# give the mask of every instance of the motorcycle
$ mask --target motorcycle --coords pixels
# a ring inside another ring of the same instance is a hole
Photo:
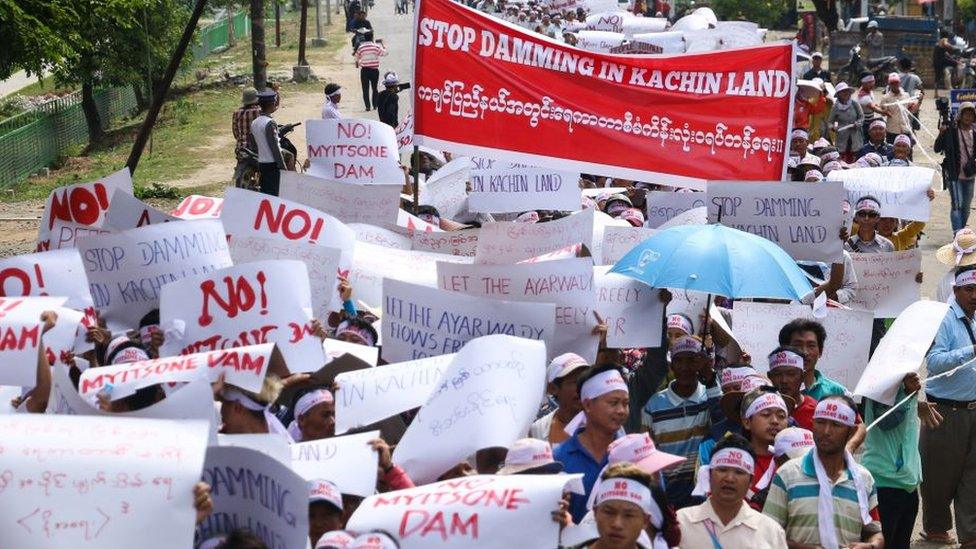
[[[898,72],[897,63],[897,58],[894,56],[885,56],[876,58],[862,59],[860,55],[861,49],[861,45],[857,44],[850,49],[850,59],[848,63],[841,67],[838,71],[838,81],[846,81],[857,87],[859,82],[861,72],[867,70],[874,74],[876,82],[886,82],[888,74],[892,72]]]
[[[236,187],[256,191],[260,191],[260,173],[258,167],[258,156],[257,152],[245,147],[241,152],[243,156],[237,160],[239,164],[243,163],[243,166],[239,166],[235,173],[237,174],[234,183]],[[286,151],[294,158],[294,162],[293,166],[297,166],[297,148],[287,136],[291,132],[302,122],[290,124],[278,125],[279,145],[284,153]]]

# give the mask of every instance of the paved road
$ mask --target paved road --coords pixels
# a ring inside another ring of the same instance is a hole
[[[0,98],[13,93],[33,83],[37,80],[35,76],[28,77],[23,70],[12,75],[6,80],[0,82]]]

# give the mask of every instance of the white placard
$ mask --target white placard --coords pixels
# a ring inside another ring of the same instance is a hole
[[[336,408],[336,433],[344,433],[352,429],[372,424],[392,416],[420,406],[425,402],[437,384],[455,354],[447,354],[427,358],[341,373],[335,379],[338,389],[335,394]]]
[[[87,277],[83,263],[77,249],[69,248],[36,253],[11,256],[0,260],[0,297],[45,296],[63,296],[67,298],[66,307],[83,310],[93,306],[92,296],[89,291]]]
[[[551,518],[552,509],[556,508],[568,483],[578,479],[580,475],[480,475],[444,481],[405,490],[371,496],[361,503],[349,520],[348,529],[358,531],[383,530],[396,533],[400,549],[464,548],[507,549],[521,547],[546,548],[559,546],[559,526]]]
[[[798,318],[804,318],[821,321],[827,333],[822,355],[817,364],[817,369],[827,376],[850,389],[860,377],[868,361],[873,315],[868,311],[828,308],[827,318],[818,319],[813,316],[811,307],[795,303],[787,304],[776,304],[736,301],[733,306],[732,329],[743,350],[752,356],[752,363],[762,373],[768,372],[767,359],[769,353],[778,346],[778,332],[786,323]]]
[[[399,152],[408,152],[413,145],[414,122],[412,114],[408,114],[400,122],[395,130],[395,135]]]
[[[889,406],[894,405],[898,390],[907,374],[920,371],[928,350],[931,346],[935,336],[949,309],[949,304],[934,301],[925,300],[915,302],[905,309],[895,320],[877,347],[855,388],[854,393],[871,399]]]
[[[926,193],[930,189],[935,172],[932,168],[916,166],[904,167],[861,168],[831,171],[827,179],[843,182],[852,211],[856,201],[867,195],[875,197],[881,205],[881,216],[894,217],[901,219],[928,222],[930,213],[930,202]]]
[[[553,338],[555,305],[548,303],[523,303],[481,298],[420,286],[386,278],[383,284],[384,293],[382,323],[383,359],[388,362],[397,362],[457,352],[464,344],[473,339],[493,334],[504,334],[549,342]]]
[[[311,207],[328,214],[345,223],[391,224],[395,222],[400,203],[400,193],[402,182],[391,185],[365,185],[347,182],[337,182],[310,175],[289,171],[281,171],[279,197]]]
[[[921,251],[917,248],[904,251],[885,253],[850,253],[857,277],[857,285],[855,294],[851,302],[846,305],[852,308],[873,311],[875,318],[896,318],[909,306],[920,299],[921,284],[916,281],[916,277],[921,271]]]
[[[195,515],[193,504],[193,486],[199,481],[207,438],[207,426],[204,422],[32,414],[0,415],[0,430],[3,434],[4,490],[0,491],[0,541],[4,547],[27,547],[41,549],[127,547],[137,540],[142,549],[158,549],[192,546]]]
[[[365,362],[371,366],[376,366],[379,354],[379,348],[375,346],[367,346],[330,338],[326,338],[323,342],[323,348],[326,355],[327,363],[332,361],[346,354],[349,354]]]
[[[480,229],[473,228],[463,230],[438,233],[415,231],[411,233],[411,237],[414,250],[458,256],[475,257]]]
[[[201,539],[205,540],[244,526],[263,540],[267,546],[282,549],[305,549],[309,544],[308,507],[309,488],[306,481],[279,461],[261,452],[246,447],[212,446],[207,449],[202,480],[210,484],[214,511],[197,526]]]
[[[308,275],[303,263],[290,260],[275,260],[250,263],[223,269],[208,275],[189,278],[169,284],[163,288],[160,312],[161,325],[165,331],[165,341],[160,350],[162,356],[182,355],[272,342],[277,344],[291,373],[317,371],[325,362],[321,341],[311,333],[311,311]]]
[[[662,230],[673,227],[691,225],[702,225],[707,224],[707,208],[703,206],[693,208],[677,215],[668,221],[660,225],[658,229]]]
[[[596,291],[596,309],[604,320],[608,328],[606,340],[608,348],[634,348],[657,347],[661,345],[661,340],[664,305],[659,296],[659,290],[628,277],[614,273],[609,273],[610,267],[594,266],[594,284]]]
[[[128,192],[123,190],[116,190],[112,197],[109,209],[105,212],[104,227],[118,231],[131,229],[153,224],[168,222],[178,219],[153,207],[138,199]]]
[[[172,216],[185,220],[202,219],[210,219],[219,218],[223,203],[223,198],[219,198],[200,195],[189,195],[182,200],[174,209],[169,212]]]
[[[624,31],[624,25],[626,21],[636,18],[633,13],[616,9],[610,11],[599,13],[594,13],[586,17],[585,23],[588,30],[621,33]]]
[[[43,324],[40,317],[45,310],[57,310],[64,302],[66,298],[56,297],[20,297],[16,298],[0,298],[0,384],[27,387],[33,387],[36,383],[39,348],[43,343],[42,338]]]
[[[686,48],[684,33],[675,31],[674,32],[647,33],[634,34],[632,41],[650,46],[662,54],[677,54],[684,53]]]
[[[69,356],[73,354],[79,355],[94,348],[94,344],[86,341],[86,327],[95,324],[95,319],[77,310],[59,306],[55,311],[57,315],[57,322],[53,328],[43,335],[43,340],[46,350],[46,354],[50,365],[61,364],[66,364]]]
[[[290,445],[286,438],[274,433],[266,433],[262,434],[217,434],[217,445],[221,446],[249,448],[273,458],[289,468],[291,467],[291,454]]]
[[[400,280],[433,288],[437,286],[436,262],[441,261],[464,263],[469,263],[473,260],[467,257],[453,256],[438,253],[385,248],[360,242],[356,247],[354,260],[349,280],[353,288],[353,299],[362,301],[372,307],[377,308],[381,305],[383,297],[383,279]]]
[[[701,321],[708,305],[708,294],[700,292],[679,289],[671,291],[672,299],[668,304],[666,309],[668,315],[679,313],[683,314],[691,319],[696,333],[701,333]]]
[[[443,232],[443,231],[438,224],[429,223],[418,217],[402,209],[398,211],[397,226],[410,232],[416,231],[433,232]]]
[[[592,333],[598,323],[593,312],[596,304],[594,290],[592,261],[588,258],[570,258],[512,265],[466,265],[443,263],[437,265],[438,287],[443,290],[491,299],[519,302],[552,303],[555,307],[555,322],[553,335],[546,350],[550,358],[568,352],[577,353],[590,363],[595,361],[600,338]]]
[[[843,263],[843,242],[839,237],[839,232],[844,223],[843,202],[845,194],[842,185],[837,182],[823,182],[817,185],[799,182],[740,182],[710,181],[707,188],[709,221],[716,221],[720,218],[723,225],[762,237],[775,243],[795,259],[833,263]]]
[[[695,208],[706,207],[706,193],[696,192],[649,191],[646,195],[646,228],[657,228],[679,215]]]
[[[629,225],[625,227],[610,226],[605,228],[603,237],[602,250],[602,265],[613,265],[625,255],[634,247],[654,235],[656,230],[642,227],[634,227]]]
[[[471,190],[468,197],[468,209],[473,212],[492,213],[521,212],[538,209],[569,211],[579,210],[581,206],[579,190],[579,173],[553,170],[500,160],[484,158],[472,158],[473,166],[470,170]]]
[[[96,181],[55,188],[47,198],[39,230],[37,251],[68,247],[63,229],[55,232],[56,222],[63,222],[69,230],[83,227],[100,228],[104,221],[105,213],[109,209],[111,200],[116,190],[121,190],[131,195],[133,191],[132,181],[127,167]],[[52,240],[59,242],[58,246],[52,246]]]
[[[453,219],[460,213],[467,208],[467,185],[472,165],[471,159],[467,157],[458,157],[453,159],[432,174],[419,190],[419,196],[420,204],[435,206],[442,218]]]
[[[378,455],[368,443],[380,436],[380,431],[368,432],[298,443],[291,445],[292,469],[306,480],[324,479],[329,480],[336,484],[341,493],[364,497],[372,495],[376,490]]]
[[[104,235],[83,237],[77,240],[77,246],[87,273],[94,304],[114,333],[138,327],[140,319],[147,313],[159,307],[161,289],[174,281],[215,271],[232,264],[223,228],[219,220],[202,220],[165,223]]]
[[[410,237],[391,230],[368,224],[350,224],[348,227],[354,230],[357,242],[362,242],[382,247],[406,250],[412,249],[412,241]]]
[[[403,185],[404,175],[399,166],[399,149],[394,128],[375,120],[346,118],[348,119],[310,120],[305,121],[308,158],[310,162],[309,174],[335,181],[364,184]]]
[[[300,241],[293,241],[249,235],[232,238],[228,244],[231,257],[235,265],[258,261],[284,259],[300,261],[305,264],[309,277],[313,310],[315,316],[324,318],[328,316],[332,303],[340,301],[336,293],[337,275],[340,265],[342,253],[341,249],[315,245]]]
[[[663,17],[635,17],[625,19],[622,25],[622,31],[626,37],[630,38],[637,34],[652,33],[659,33],[665,31],[669,24],[668,19]]]
[[[524,434],[536,416],[540,397],[545,389],[546,349],[542,342],[504,335],[493,335],[472,340],[460,350],[446,370],[439,386],[422,407],[395,449],[393,460],[402,467],[417,484],[429,483],[480,449],[491,447],[507,447]]]
[[[606,31],[598,30],[581,30],[576,33],[577,37],[577,42],[576,47],[587,51],[603,53],[610,53],[612,49],[620,46],[626,38],[621,32]]]
[[[77,223],[55,219],[52,224],[52,228],[49,234],[49,238],[43,244],[38,246],[38,251],[49,250],[55,250],[66,249],[75,247],[77,238],[94,235],[110,234],[115,231],[105,228],[99,228],[81,225]]]
[[[15,413],[15,409],[12,405],[12,399],[20,397],[22,392],[22,388],[18,386],[0,386],[0,415]]]
[[[595,210],[588,208],[558,220],[541,223],[494,222],[484,224],[479,233],[475,262],[491,264],[511,264],[580,243],[591,245]]]

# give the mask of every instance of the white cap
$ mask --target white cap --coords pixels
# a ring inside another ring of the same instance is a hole
[[[343,509],[342,495],[338,488],[333,482],[323,479],[316,479],[309,482],[309,503],[323,501],[331,504],[339,510]]]
[[[563,468],[561,463],[554,461],[551,445],[548,441],[532,438],[523,438],[515,442],[508,451],[503,466],[499,469],[498,474],[507,475],[538,469],[538,473],[549,474],[561,472]]]
[[[554,358],[547,367],[547,382],[551,383],[558,378],[564,377],[576,370],[590,366],[586,360],[577,354],[573,353],[565,353]]]

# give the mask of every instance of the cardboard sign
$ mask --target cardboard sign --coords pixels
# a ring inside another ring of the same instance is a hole
[[[362,242],[382,247],[406,250],[412,249],[412,241],[410,236],[406,236],[397,232],[372,225],[364,224],[350,224],[348,227],[354,230],[357,242]]]
[[[443,263],[437,265],[438,287],[443,290],[492,299],[520,302],[550,303],[555,305],[555,320],[553,336],[547,347],[548,356],[552,357],[568,352],[577,353],[590,363],[595,361],[600,337],[591,333],[598,323],[594,314],[595,301],[592,262],[589,258],[573,258],[512,265],[466,265]]]
[[[655,230],[642,227],[634,227],[629,225],[624,227],[609,226],[605,228],[602,245],[602,265],[613,265],[631,250],[635,246],[646,240],[655,234]]]
[[[4,434],[4,489],[0,494],[0,538],[6,547],[57,548],[101,548],[130,546],[136,539],[144,549],[157,549],[192,546],[195,515],[192,487],[199,481],[207,438],[206,422],[34,414],[0,415],[0,429]]]
[[[325,362],[321,341],[311,333],[311,299],[307,272],[303,263],[289,259],[249,263],[220,270],[208,275],[186,278],[163,287],[160,314],[161,325],[166,332],[165,341],[159,352],[162,356],[183,355],[272,342],[277,344],[291,373],[315,371]]]
[[[558,250],[579,243],[590,245],[593,231],[594,210],[588,208],[558,220],[542,223],[530,223],[496,222],[484,224],[480,230],[475,263],[498,264],[510,264]]]
[[[395,223],[400,203],[400,192],[403,182],[393,185],[365,185],[347,182],[337,182],[310,175],[289,171],[281,171],[279,197],[306,205],[328,214],[345,223],[366,223],[378,225]]]
[[[551,303],[524,303],[476,297],[430,288],[387,278],[383,283],[384,296],[382,317],[383,359],[388,362],[404,361],[457,352],[464,344],[473,339],[493,334],[503,334],[549,342],[554,338],[555,305]]]
[[[47,199],[39,230],[37,250],[42,251],[52,249],[51,242],[54,235],[55,222],[63,222],[75,227],[101,228],[105,215],[110,206],[110,201],[116,191],[121,190],[131,195],[133,191],[132,181],[127,167],[96,181],[61,187],[53,190]],[[64,235],[57,235],[61,247],[66,247]]]
[[[799,182],[773,182],[769,183],[710,181],[707,189],[709,221],[716,221],[720,218],[722,224],[765,238],[777,244],[795,259],[833,263],[843,263],[843,243],[838,234],[844,222],[842,206],[845,194],[841,184],[827,181],[817,185]]]
[[[414,251],[385,248],[360,242],[356,247],[354,260],[349,280],[353,287],[354,299],[363,301],[371,307],[378,308],[383,301],[383,279],[400,280],[433,288],[437,286],[436,262],[441,261],[463,263],[471,263],[471,258],[421,251]]]
[[[73,222],[56,219],[53,222],[49,237],[43,246],[38,245],[38,250],[55,250],[73,248],[76,246],[76,239],[82,237],[94,235],[109,234],[115,231],[104,228],[98,228],[81,225]]]
[[[853,300],[848,305],[852,308],[873,311],[875,318],[896,318],[909,306],[919,300],[921,285],[916,281],[916,277],[921,271],[921,251],[917,248],[899,252],[883,253],[850,253],[857,276],[857,288]]]
[[[201,539],[205,540],[231,531],[243,526],[262,539],[267,546],[283,549],[305,549],[308,544],[308,485],[305,480],[279,461],[260,452],[245,447],[213,446],[207,449],[202,480],[210,484],[214,511],[196,527]]]
[[[502,160],[476,157],[472,159],[473,165],[470,171],[471,189],[468,199],[468,209],[473,212],[497,213],[520,212],[537,209],[572,211],[579,210],[581,206],[579,191],[579,173],[540,168]]]
[[[137,328],[143,315],[158,307],[161,289],[174,281],[215,271],[232,264],[222,224],[215,219],[189,222],[175,222],[149,226],[110,234],[78,238],[77,245],[87,273],[94,304],[113,332]]]
[[[368,442],[379,437],[379,430],[369,432],[293,444],[291,448],[292,469],[306,480],[324,479],[329,480],[336,484],[341,493],[363,497],[367,497],[376,492],[376,486],[378,466],[378,455]]]
[[[177,207],[170,211],[170,215],[178,218],[187,220],[219,218],[223,203],[223,198],[218,198],[199,195],[189,195],[183,199]]]
[[[172,221],[178,218],[158,210],[138,199],[128,192],[121,190],[116,190],[112,197],[109,209],[105,215],[104,226],[116,231],[131,229],[148,225]]]
[[[817,369],[848,388],[852,388],[860,377],[868,361],[873,315],[868,311],[828,308],[827,318],[815,319],[809,306],[798,304],[776,304],[736,301],[733,307],[732,328],[743,350],[752,356],[752,362],[762,374],[767,371],[767,356],[778,344],[778,333],[783,326],[794,319],[803,318],[818,320],[823,324],[827,334],[822,355],[817,364]]]
[[[93,300],[89,289],[85,269],[77,249],[68,249],[11,256],[0,260],[0,297],[45,296],[63,296],[67,298],[64,306],[82,310],[93,306]]]
[[[349,372],[336,376],[337,390],[335,394],[336,410],[336,433],[344,433],[349,430],[368,425],[422,405],[440,380],[447,366],[456,354],[443,355]]]
[[[230,240],[229,244],[230,254],[235,265],[258,261],[284,259],[300,261],[305,264],[309,278],[314,316],[326,318],[334,302],[338,303],[337,286],[337,274],[339,270],[342,252],[340,249],[321,246],[304,242],[254,236],[240,236]]]
[[[19,297],[17,298],[0,298],[0,384],[27,387],[33,387],[36,383],[39,350],[43,344],[42,339],[43,326],[40,316],[45,310],[55,310],[64,303],[65,297]]]
[[[456,157],[433,173],[421,187],[419,193],[420,204],[434,206],[443,218],[454,219],[464,210],[468,208],[468,201],[467,184],[472,166],[472,158],[464,157]]]
[[[438,387],[424,404],[395,449],[393,460],[402,467],[417,484],[429,483],[480,449],[490,447],[507,447],[524,434],[534,419],[545,387],[546,351],[542,342],[504,335],[493,335],[474,339],[463,347],[448,367]]]
[[[861,168],[831,171],[827,180],[842,181],[846,192],[846,197],[852,208],[860,198],[870,195],[876,198],[880,203],[882,216],[910,220],[928,222],[930,212],[930,202],[926,194],[930,188],[935,174],[934,169],[918,166],[901,167]]]
[[[664,305],[660,299],[658,290],[626,276],[608,272],[610,267],[594,266],[593,270],[596,295],[596,309],[607,324],[608,330],[606,339],[608,348],[633,348],[656,347],[661,346],[661,340]]]
[[[350,519],[347,528],[358,531],[383,530],[394,534],[402,549],[454,548],[458,547],[499,549],[519,547],[559,547],[559,527],[550,517],[552,510],[557,507],[567,484],[580,475],[479,475],[444,481],[405,490],[371,496],[361,503]]]
[[[310,163],[308,174],[336,181],[364,184],[403,185],[404,175],[399,165],[399,149],[394,129],[380,121],[361,119],[330,119],[326,120],[307,120],[305,124],[308,156]]]
[[[479,228],[473,228],[464,230],[439,233],[432,233],[416,231],[410,234],[414,250],[459,256],[475,257],[478,240]]]

